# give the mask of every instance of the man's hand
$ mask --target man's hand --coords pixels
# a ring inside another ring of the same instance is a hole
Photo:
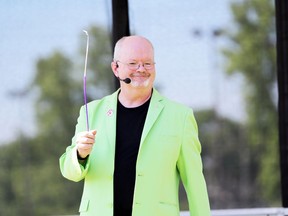
[[[91,153],[93,146],[95,142],[95,136],[97,132],[96,130],[90,130],[92,131],[87,131],[81,132],[77,134],[76,143],[77,150],[79,155],[81,158],[85,158]]]

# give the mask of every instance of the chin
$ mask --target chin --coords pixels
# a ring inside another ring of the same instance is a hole
[[[134,81],[132,79],[131,85],[134,87],[142,87],[146,88],[150,86],[150,79],[145,80],[144,82]]]

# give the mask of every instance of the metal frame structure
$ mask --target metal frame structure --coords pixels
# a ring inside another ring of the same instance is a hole
[[[220,210],[212,210],[211,212],[211,216],[287,216],[288,214],[288,209],[282,208],[256,208],[252,209],[238,209]]]
[[[129,13],[128,0],[112,0],[112,13],[113,19],[112,17],[113,22],[112,26],[112,49],[114,49],[115,45],[118,40],[124,36],[129,36],[130,34],[129,21]],[[114,82],[115,89],[117,89],[120,87],[119,82],[120,81],[116,78],[115,77]]]
[[[283,207],[288,207],[288,0],[275,0],[276,10],[276,18],[277,40],[277,64],[278,86],[279,100],[278,104],[279,120],[279,141],[280,161],[281,181],[282,203]]]
[[[236,209],[218,210],[212,210],[211,212],[211,216],[287,216],[288,214],[288,209],[286,208],[256,208],[252,209]],[[181,212],[180,216],[190,216],[190,213],[188,212]]]
[[[288,208],[257,208],[253,209],[243,209],[223,210],[212,210],[211,212],[211,216],[288,216]],[[184,211],[180,213],[180,216],[190,216],[190,214],[188,211]],[[52,215],[55,216],[79,216],[77,215]]]

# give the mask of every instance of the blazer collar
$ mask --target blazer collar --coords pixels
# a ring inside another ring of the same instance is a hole
[[[153,92],[151,98],[150,103],[147,114],[144,126],[142,133],[140,144],[140,149],[142,145],[142,144],[150,131],[162,110],[164,106],[162,102],[163,98],[155,88],[153,88]],[[106,115],[107,121],[105,121],[106,123],[106,128],[110,146],[115,146],[116,136],[116,124],[117,104],[118,96],[120,89],[118,89],[118,90],[108,97],[108,101],[106,109]]]

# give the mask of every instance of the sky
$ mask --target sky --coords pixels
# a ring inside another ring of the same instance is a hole
[[[189,106],[196,110],[215,107],[220,114],[238,121],[245,119],[245,114],[241,90],[243,81],[241,77],[227,77],[224,72],[224,62],[219,50],[223,46],[227,45],[224,39],[212,36],[212,31],[219,28],[233,27],[232,17],[229,8],[229,3],[233,0],[203,0],[199,1],[185,0],[157,0],[157,5],[155,0],[129,0],[129,7],[130,29],[133,34],[142,35],[150,39],[154,46],[157,76],[155,85],[159,87],[160,92],[171,99]],[[35,67],[37,59],[47,57],[56,50],[60,50],[69,56],[75,55],[79,48],[79,36],[83,34],[82,30],[92,25],[100,25],[111,32],[111,2],[107,0],[51,0],[47,1],[31,0],[0,0],[0,70],[1,76],[0,97],[2,104],[0,108],[0,125],[1,129],[0,144],[15,139],[20,130],[28,136],[33,136],[37,131],[35,121],[35,111],[33,107],[35,96],[26,94],[15,96],[15,92],[23,92],[30,86],[36,71]],[[195,35],[195,31],[201,34]]]

